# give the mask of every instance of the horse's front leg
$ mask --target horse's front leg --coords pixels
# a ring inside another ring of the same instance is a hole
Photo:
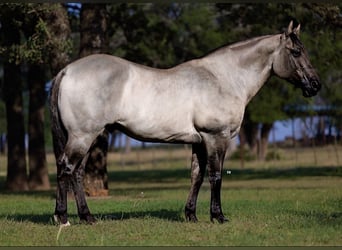
[[[185,216],[187,221],[197,222],[196,211],[196,206],[198,194],[204,178],[206,168],[207,160],[206,152],[204,144],[192,144],[192,150],[191,173],[191,187],[190,191],[185,208]]]
[[[84,175],[85,165],[87,162],[89,156],[88,152],[80,164],[75,170],[72,175],[71,184],[72,182],[72,187],[74,194],[77,206],[78,211],[78,215],[81,221],[84,221],[89,224],[92,224],[96,222],[95,218],[92,216],[89,209],[86,201],[85,194],[83,187],[83,179]]]
[[[208,175],[211,191],[210,220],[211,218],[212,223],[215,218],[219,223],[223,223],[229,220],[223,215],[221,204],[221,188],[222,180],[223,164],[225,156],[226,151],[228,147],[229,141],[226,137],[214,137],[209,139],[206,143],[208,155]]]

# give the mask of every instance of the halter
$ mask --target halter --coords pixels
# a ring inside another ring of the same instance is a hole
[[[301,69],[302,71],[307,69],[311,69],[311,67],[307,66],[303,66],[299,64],[295,58],[300,57],[301,55],[297,56],[297,57],[293,55],[293,51],[298,51],[302,54],[301,51],[304,51],[304,46],[301,41],[300,41],[295,33],[291,33],[286,35],[288,38],[289,36],[292,42],[293,42],[294,46],[298,46],[299,48],[298,50],[293,48],[291,48],[287,46],[285,48],[289,50],[291,52],[291,56],[289,57],[291,64],[295,66],[296,71],[298,71],[298,69]]]

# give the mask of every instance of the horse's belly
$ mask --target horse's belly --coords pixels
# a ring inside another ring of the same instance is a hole
[[[134,123],[126,122],[128,123],[120,123],[119,121],[120,126],[120,130],[121,130],[130,136],[134,138],[142,141],[155,142],[182,143],[200,143],[202,139],[199,133],[192,127],[187,126],[177,130],[177,125],[172,126],[168,125],[166,126],[156,122],[152,124],[142,122]]]

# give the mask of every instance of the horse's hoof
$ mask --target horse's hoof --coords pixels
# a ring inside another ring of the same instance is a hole
[[[80,221],[83,223],[91,225],[96,223],[96,219],[90,214],[86,214],[88,215],[84,215],[80,216]]]
[[[53,217],[54,218],[54,222],[62,227],[69,226],[71,225],[69,221],[67,220],[66,216],[60,216],[55,214]]]
[[[68,221],[64,224],[60,224],[60,227],[66,227],[71,226],[70,222]]]
[[[196,216],[195,212],[187,208],[185,208],[185,215],[186,221],[190,222],[194,222],[194,223],[198,222],[198,220]]]
[[[214,219],[215,219],[221,224],[222,224],[229,221],[223,214],[211,214],[210,219],[212,223],[214,223]]]
[[[186,221],[195,223],[199,221],[198,220],[196,216],[197,215],[192,214],[190,215],[186,215]]]

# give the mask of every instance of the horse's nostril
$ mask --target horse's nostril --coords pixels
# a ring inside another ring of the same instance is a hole
[[[318,81],[317,80],[313,80],[312,82],[311,80],[311,86],[315,89],[320,89],[320,85]]]

